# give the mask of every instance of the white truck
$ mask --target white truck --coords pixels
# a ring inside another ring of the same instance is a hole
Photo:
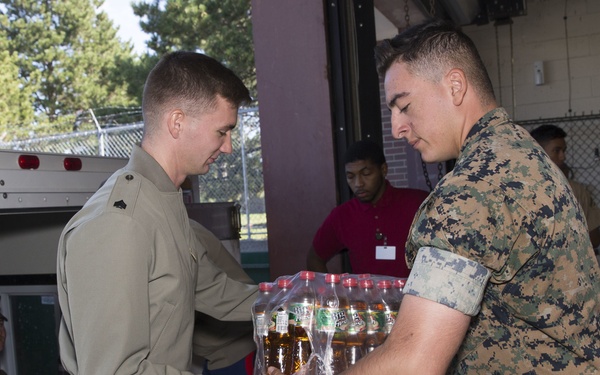
[[[116,158],[45,153],[37,153],[0,150],[0,310],[8,319],[6,326],[7,334],[5,350],[0,353],[0,368],[11,374],[63,374],[58,352],[57,335],[61,313],[58,303],[56,281],[56,259],[58,240],[65,225],[112,173],[127,163],[127,158]],[[198,193],[191,187],[199,185],[197,178],[191,178],[184,186],[184,197],[189,216],[211,230],[221,241],[234,257],[240,261],[240,220],[239,205],[231,202],[198,203]]]
[[[56,285],[56,256],[58,239],[63,228],[68,221],[113,172],[126,164],[128,159],[9,151],[0,151],[0,310],[8,319],[5,325],[7,333],[5,349],[0,354],[0,368],[11,374],[62,374],[58,353],[57,333],[60,316]]]
[[[61,313],[58,303],[56,281],[56,260],[58,240],[65,225],[112,173],[126,164],[128,158],[117,158],[0,150],[0,312],[8,318],[5,350],[0,353],[0,368],[10,374],[63,374],[58,351],[57,335]],[[199,186],[198,177],[192,177],[184,185],[184,198],[189,216],[209,229],[216,235],[235,258],[240,262],[240,218],[239,205],[232,202],[198,203],[199,192],[192,186]]]

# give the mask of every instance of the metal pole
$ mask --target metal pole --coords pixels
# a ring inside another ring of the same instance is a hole
[[[99,145],[99,155],[101,156],[105,156],[105,136],[98,122],[92,109],[90,107],[89,111],[95,124],[98,131]]]
[[[239,126],[241,145],[241,155],[243,175],[244,195],[244,200],[245,212],[247,223],[247,233],[248,239],[251,239],[250,222],[250,215],[248,205],[248,183],[246,163],[245,152],[245,143],[244,124],[243,117],[239,116],[239,120],[240,126]]]

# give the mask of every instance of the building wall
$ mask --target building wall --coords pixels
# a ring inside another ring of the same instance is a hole
[[[492,23],[485,25],[472,25],[463,27],[463,31],[473,39],[488,70],[499,104],[507,109],[509,113],[516,121],[587,114],[600,112],[600,0],[527,0],[527,16],[513,17],[513,24],[496,26]],[[384,146],[390,172],[388,178],[395,187],[415,187],[428,190],[427,180],[424,175],[420,159],[404,140],[398,141],[391,136],[390,115],[385,103],[382,83],[381,93]],[[542,61],[544,69],[544,85],[536,85],[534,79],[534,65],[535,61]],[[436,184],[439,174],[438,165],[427,165],[430,183]],[[566,14],[567,22],[566,33],[564,18]],[[388,38],[394,35],[383,35]]]
[[[313,1],[281,0],[252,0],[252,12],[258,88],[266,211],[268,227],[268,248],[271,280],[282,275],[292,275],[306,268],[306,255],[312,243],[312,239],[321,222],[337,204],[337,188],[330,94],[325,23],[325,10],[322,3]],[[342,259],[332,259],[328,265],[331,272],[340,272]]]
[[[600,111],[600,0],[527,0],[527,15],[513,18],[513,25],[495,26],[491,24],[480,26],[475,25],[464,27],[464,31],[473,39],[480,52],[492,81],[498,101],[505,107],[515,120],[524,120],[596,113]],[[534,84],[534,65],[535,61],[543,61],[545,84],[539,85]]]

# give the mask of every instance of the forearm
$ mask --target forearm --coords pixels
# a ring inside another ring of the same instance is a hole
[[[344,375],[359,375],[368,373],[389,374],[408,373],[445,374],[454,356],[459,349],[469,325],[470,318],[462,313],[431,301],[418,297],[405,295],[398,318],[392,330],[385,343],[350,368]]]
[[[316,253],[315,249],[311,245],[311,247],[307,256],[307,269],[311,271],[325,273],[329,272],[328,271],[326,263],[328,263],[327,262],[319,257]]]

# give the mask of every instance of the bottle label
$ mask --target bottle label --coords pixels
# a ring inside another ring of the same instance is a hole
[[[339,309],[335,308],[321,308],[317,310],[317,330],[324,332],[347,332],[348,330],[349,322],[346,310]]]
[[[302,303],[294,303],[290,305],[290,309],[291,313],[290,320],[294,320],[294,324],[297,326],[307,327],[310,328],[312,324],[314,310],[314,306],[312,304]]]
[[[394,324],[395,324],[398,312],[389,310],[385,312],[385,332],[389,334],[391,331]]]
[[[258,336],[259,335],[266,335],[268,327],[265,327],[265,314],[263,313],[257,313],[255,319],[255,328]]]
[[[367,313],[368,317],[367,328],[369,333],[379,332],[383,332],[385,324],[385,314],[381,311],[370,311]]]
[[[348,310],[350,321],[348,327],[348,334],[355,334],[367,331],[367,323],[368,319],[367,316],[367,312],[363,310],[350,309]]]
[[[278,333],[287,333],[288,331],[289,319],[289,313],[284,310],[280,310],[276,312],[275,323],[275,331]]]

